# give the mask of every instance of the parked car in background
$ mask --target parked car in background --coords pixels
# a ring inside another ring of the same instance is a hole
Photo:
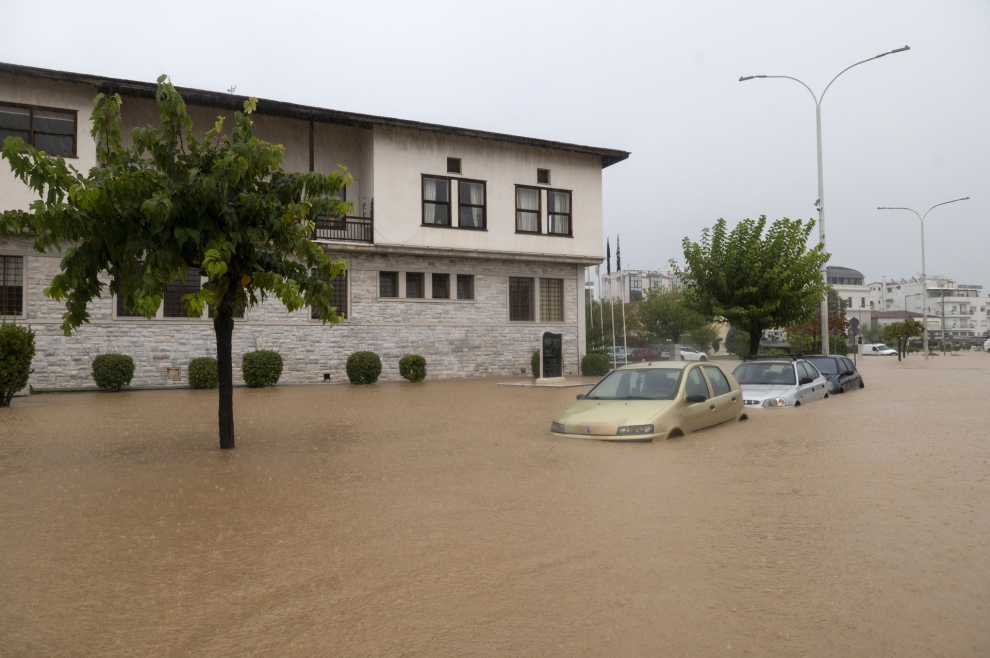
[[[614,363],[619,362],[624,362],[625,360],[626,348],[620,346],[615,348],[611,347],[606,347],[606,353],[611,361]]]
[[[741,386],[744,399],[744,406],[748,409],[798,406],[828,397],[828,380],[810,363],[806,359],[799,357],[775,357],[769,358],[750,357],[734,370],[733,374]]]
[[[990,352],[990,339],[987,339],[983,344],[983,349],[986,351]]]
[[[884,344],[863,344],[861,347],[861,354],[865,356],[871,355],[888,356],[897,356],[898,352]]]
[[[693,347],[687,346],[680,346],[681,360],[684,361],[707,361],[707,355]]]
[[[839,355],[806,355],[805,357],[829,382],[831,393],[842,393],[847,391],[865,387],[862,377],[855,365],[849,358]]]
[[[628,360],[631,363],[658,361],[662,359],[661,353],[655,351],[651,348],[634,348],[629,351]]]

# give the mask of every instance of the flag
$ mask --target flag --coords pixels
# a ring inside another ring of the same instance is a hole
[[[619,237],[617,234],[617,248],[616,252],[617,266],[616,271],[619,272],[621,271],[621,261],[620,248]]]
[[[611,275],[611,266],[610,245],[608,237],[607,239],[606,257],[607,261],[607,275]]]

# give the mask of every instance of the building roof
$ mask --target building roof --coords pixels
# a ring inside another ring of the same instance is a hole
[[[923,317],[922,313],[907,311],[871,311],[871,318],[876,319],[896,319],[919,318]]]
[[[827,276],[850,278],[858,278],[863,279],[864,275],[860,272],[854,269],[838,266],[829,266],[826,268],[827,272]]]
[[[600,157],[603,168],[627,159],[631,153],[622,150],[585,146],[561,142],[385,117],[381,117],[258,98],[256,113],[366,128],[377,126],[398,128],[510,143],[534,147],[596,155]],[[103,93],[118,93],[123,96],[154,99],[158,84],[38,68],[0,62],[0,73],[5,73],[94,86]],[[225,93],[181,87],[176,87],[187,104],[239,111],[248,97]]]

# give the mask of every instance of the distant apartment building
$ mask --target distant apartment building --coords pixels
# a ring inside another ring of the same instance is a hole
[[[669,288],[680,283],[673,270],[669,268],[654,270],[623,270],[607,275],[602,275],[601,294],[606,299],[621,299],[622,303],[641,301],[646,297],[651,289],[661,289]]]
[[[944,335],[948,338],[963,338],[987,336],[990,325],[990,305],[987,298],[983,296],[982,285],[959,284],[943,275],[927,277],[925,288],[919,278],[886,279],[870,284],[871,306],[879,312],[906,311],[917,313],[919,317],[927,308],[930,336],[942,337],[941,321],[944,316]]]
[[[845,306],[847,320],[851,322],[855,319],[858,326],[862,326],[871,323],[870,286],[864,284],[864,274],[854,269],[837,266],[827,266],[827,282],[837,294]]]

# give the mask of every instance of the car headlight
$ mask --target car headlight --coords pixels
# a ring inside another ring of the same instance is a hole
[[[551,422],[551,432],[558,433],[565,433],[565,428],[564,424],[556,422]]]
[[[834,383],[830,381],[828,383],[828,389],[830,392],[834,391]]]
[[[617,435],[654,434],[654,427],[651,423],[650,425],[623,426],[618,428]]]
[[[786,400],[783,398],[771,398],[764,401],[762,407],[782,407],[786,406]]]

